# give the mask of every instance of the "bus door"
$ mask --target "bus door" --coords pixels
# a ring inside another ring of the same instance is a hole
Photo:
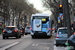
[[[49,17],[48,19],[44,18],[42,18],[42,32],[46,32],[46,34],[49,30]]]

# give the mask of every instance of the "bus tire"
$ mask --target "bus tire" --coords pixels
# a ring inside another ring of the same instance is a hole
[[[36,36],[32,36],[32,39],[36,38],[34,37]]]
[[[47,38],[51,38],[53,36],[51,35],[52,36],[47,36]]]
[[[50,36],[47,36],[47,38],[50,38]]]

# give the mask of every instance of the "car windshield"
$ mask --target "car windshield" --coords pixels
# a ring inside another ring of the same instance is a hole
[[[27,29],[30,29],[30,27],[27,27]]]
[[[61,34],[67,34],[67,29],[59,29],[58,33]]]
[[[4,29],[9,30],[13,30],[15,28],[13,27],[7,27]]]

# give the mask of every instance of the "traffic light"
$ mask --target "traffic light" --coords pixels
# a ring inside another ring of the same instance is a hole
[[[59,13],[63,13],[63,5],[61,3],[59,6]]]

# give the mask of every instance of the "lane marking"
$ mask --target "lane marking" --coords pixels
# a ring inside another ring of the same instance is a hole
[[[32,46],[35,46],[35,44],[32,44]]]
[[[38,46],[38,44],[35,45]]]
[[[0,50],[5,50],[15,45],[19,44],[19,42],[15,42],[15,43],[8,45],[2,48],[0,48]]]
[[[24,35],[25,38],[26,36],[26,38],[31,36]]]
[[[32,46],[38,46],[38,44],[32,44]]]

